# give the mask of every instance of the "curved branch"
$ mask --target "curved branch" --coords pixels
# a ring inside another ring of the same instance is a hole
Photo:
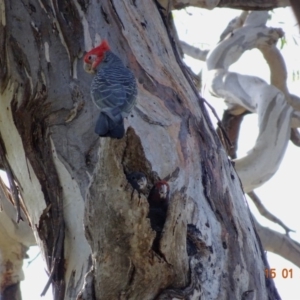
[[[255,48],[263,48],[272,47],[283,34],[281,29],[268,28],[264,26],[254,26],[251,24],[264,24],[267,19],[267,12],[251,12],[245,22],[245,26],[237,30],[229,37],[217,45],[217,47],[209,53],[207,60],[208,80],[207,84],[211,93],[216,96],[224,98],[229,108],[237,105],[242,106],[246,109],[253,112],[257,112],[259,124],[259,135],[253,148],[246,156],[235,160],[235,166],[243,185],[245,192],[249,192],[260,186],[272,177],[278,169],[285,151],[289,139],[290,131],[290,123],[293,111],[292,107],[289,106],[283,93],[275,87],[269,85],[258,77],[242,75],[228,71],[229,66],[238,60],[245,51]]]
[[[282,91],[286,98],[286,100],[296,111],[300,111],[300,98],[296,96],[289,93],[287,85],[287,72],[286,65],[284,61],[283,57],[279,49],[275,45],[269,46],[262,45],[257,47],[262,53],[265,59],[269,66],[271,78],[270,79],[270,83],[281,91]]]
[[[234,30],[239,28],[242,27],[248,15],[248,11],[244,11],[240,14],[241,15],[234,18],[229,22],[227,26],[221,34],[220,37],[220,41],[224,40],[227,36],[229,34]]]
[[[193,58],[201,61],[205,61],[207,56],[209,52],[209,50],[202,50],[197,47],[195,47],[183,41],[180,41],[181,47],[184,53],[189,56]],[[222,33],[221,33],[220,37],[220,41],[222,40],[230,33],[235,29],[240,28],[244,23],[249,12],[243,11],[240,15],[231,20],[228,25]]]
[[[245,51],[265,46],[265,47],[276,44],[279,38],[280,38],[284,35],[283,31],[279,28],[269,28],[264,26],[258,27],[251,26],[246,23],[247,25],[241,28],[234,31],[232,35],[217,45],[209,54],[207,60],[207,66],[208,70],[217,69],[228,69],[230,65],[236,62],[242,55]],[[252,12],[249,14],[249,18],[254,14],[262,14],[262,19],[265,19],[265,12]]]
[[[300,268],[300,245],[286,235],[277,232],[261,225],[255,220],[255,225],[265,250],[277,254],[293,263]]]
[[[248,195],[252,200],[258,210],[262,216],[263,216],[269,220],[281,226],[286,232],[287,235],[289,232],[293,232],[295,231],[289,228],[279,219],[267,210],[255,192],[251,191],[253,192],[249,192]]]

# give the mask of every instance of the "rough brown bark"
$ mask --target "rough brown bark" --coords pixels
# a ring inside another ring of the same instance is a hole
[[[27,1],[7,0],[1,4],[0,34],[2,49],[0,53],[1,77],[0,132],[6,151],[7,159],[24,200],[24,209],[46,260],[54,292],[54,299],[75,299],[81,290],[80,299],[119,299],[161,299],[199,297],[214,299],[239,299],[252,292],[257,299],[280,299],[272,282],[264,278],[266,262],[247,209],[238,177],[211,125],[203,104],[180,60],[169,21],[154,1],[123,1],[117,0],[89,1]],[[90,99],[89,90],[91,76],[84,73],[81,62],[83,52],[90,49],[100,38],[107,38],[112,49],[133,71],[137,79],[139,88],[138,105],[126,121],[127,135],[121,140],[99,139],[93,132],[97,112]],[[137,195],[126,180],[125,171],[144,171],[151,186],[159,179],[167,178],[171,186],[171,196],[166,223],[157,249],[152,248],[156,233],[151,228],[148,213],[147,195]],[[93,267],[86,279],[90,292],[82,289],[84,276],[90,268],[89,257],[91,253]],[[85,205],[85,232],[90,248],[84,236],[82,223]]]

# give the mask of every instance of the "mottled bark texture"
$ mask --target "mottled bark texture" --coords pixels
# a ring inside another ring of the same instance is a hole
[[[201,100],[181,62],[174,43],[174,33],[171,24],[155,1],[104,0],[100,1],[5,0],[0,2],[0,46],[1,97],[0,106],[0,133],[5,149],[6,157],[22,197],[27,218],[44,255],[54,290],[54,299],[187,299],[242,299],[248,295],[256,299],[280,299],[272,282],[265,279],[264,272],[267,263],[250,218],[238,177],[209,120]],[[138,84],[138,105],[125,122],[127,133],[123,140],[99,139],[93,132],[98,110],[93,106],[89,92],[92,76],[83,72],[82,59],[84,51],[89,50],[103,38],[107,39],[112,49],[135,74]],[[149,208],[146,196],[133,191],[124,174],[133,171],[144,172],[151,187],[158,179],[168,179],[170,186],[170,202],[163,231],[157,247],[152,246],[157,233],[152,229],[148,215]],[[86,283],[82,289],[85,275]]]
[[[82,69],[82,65],[77,63],[83,52],[82,46],[83,29],[78,12],[74,3],[50,1],[1,1],[1,58],[1,110],[0,114],[1,124],[0,132],[5,148],[5,153],[24,201],[24,207],[28,220],[44,255],[54,290],[55,299],[75,298],[81,287],[83,278],[88,268],[88,258],[90,251],[83,232],[83,215],[84,197],[89,180],[88,174],[92,172],[96,156],[95,151],[89,152],[90,148],[97,143],[97,137],[92,134],[91,128],[95,115],[89,100],[89,78]],[[77,107],[77,114],[70,122],[70,116],[74,111]],[[81,78],[80,86],[76,76]],[[41,294],[44,287],[40,286]]]

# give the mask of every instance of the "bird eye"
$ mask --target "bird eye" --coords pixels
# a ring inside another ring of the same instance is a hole
[[[88,59],[91,60],[92,58],[92,56],[89,56]]]

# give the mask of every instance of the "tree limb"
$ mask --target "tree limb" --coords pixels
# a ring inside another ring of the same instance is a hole
[[[300,245],[296,242],[284,234],[279,233],[269,228],[261,226],[256,220],[255,222],[256,229],[261,239],[264,249],[268,251],[272,252],[290,261],[296,265],[296,266],[300,267]]]
[[[242,75],[228,71],[229,66],[238,60],[244,51],[252,49],[256,47],[265,47],[273,45],[283,34],[281,29],[268,28],[264,26],[255,26],[257,21],[260,25],[266,21],[267,12],[251,12],[245,22],[245,26],[235,31],[234,34],[222,41],[210,53],[206,61],[207,65],[208,73],[206,85],[212,94],[225,99],[226,103],[229,107],[243,106],[247,110],[258,113],[259,127],[259,135],[253,148],[246,156],[235,160],[235,166],[243,185],[245,192],[248,192],[261,185],[269,179],[278,169],[289,139],[290,123],[293,111],[286,101],[285,95],[272,85],[269,85],[258,77]]]
[[[267,210],[257,195],[254,191],[252,191],[248,193],[248,195],[252,200],[258,210],[262,216],[263,216],[269,220],[281,226],[286,232],[286,234],[289,234],[289,232],[294,232],[294,230],[293,230],[288,227],[279,219]]]
[[[270,83],[281,91],[282,91],[286,98],[286,100],[290,106],[294,108],[296,111],[300,111],[300,97],[290,94],[288,89],[287,82],[287,71],[285,62],[281,52],[275,45],[270,46],[262,45],[257,47],[262,53],[270,69],[270,73],[271,77],[270,79]]]
[[[223,145],[227,151],[228,155],[233,159],[237,159],[237,154],[236,154],[238,146],[238,139],[239,135],[240,127],[245,115],[250,113],[249,111],[241,110],[240,109],[241,113],[237,114],[233,114],[231,109],[229,109],[224,111],[222,119],[222,124],[230,140],[231,145],[232,146],[228,147],[228,144],[223,142]],[[220,131],[218,127],[217,132],[220,137]]]
[[[205,61],[209,50],[202,50],[197,47],[195,47],[183,41],[180,41],[181,46],[184,53],[189,56],[195,59],[202,60],[200,61]]]
[[[221,34],[220,37],[220,41],[224,40],[226,36],[232,32],[234,30],[238,28],[242,27],[248,15],[248,11],[242,11],[242,13],[238,16],[234,18],[229,22],[227,26]]]

